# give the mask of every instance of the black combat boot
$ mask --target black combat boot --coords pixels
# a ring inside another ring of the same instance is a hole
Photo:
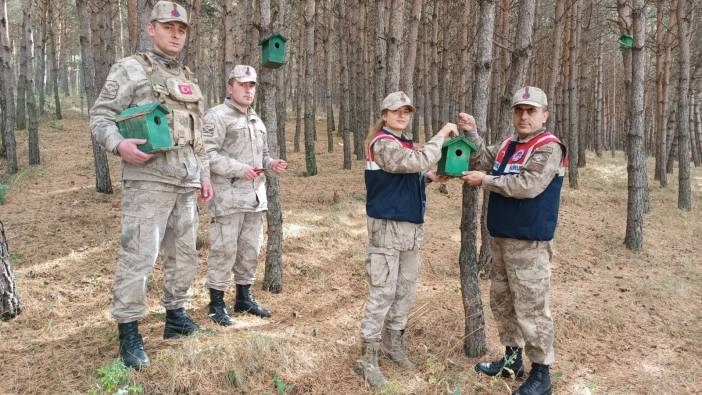
[[[138,332],[138,324],[136,320],[128,323],[119,323],[118,326],[120,346],[120,358],[126,366],[138,370],[149,365],[150,360],[146,352],[145,354],[142,336]]]
[[[261,317],[270,317],[271,315],[269,311],[258,304],[250,291],[251,285],[246,285],[236,284],[236,297],[234,309],[235,312],[246,312]]]
[[[544,365],[536,363],[532,363],[532,368],[528,378],[517,390],[512,393],[512,395],[550,395],[552,390],[549,369],[549,365]]]
[[[210,287],[210,302],[208,306],[209,315],[212,320],[216,323],[225,326],[229,326],[234,324],[233,320],[229,317],[224,301],[224,291],[217,290]]]
[[[183,308],[182,307],[174,310],[166,310],[166,319],[164,331],[164,339],[189,335],[199,330],[200,328],[196,323],[192,321]]]
[[[475,371],[483,373],[493,377],[500,374],[504,377],[510,377],[514,375],[517,377],[521,377],[524,375],[524,371],[522,359],[522,349],[519,347],[513,347],[507,346],[506,349],[505,356],[497,361],[478,363],[475,367]]]

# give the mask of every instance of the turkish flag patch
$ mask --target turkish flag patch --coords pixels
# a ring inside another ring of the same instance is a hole
[[[187,95],[192,95],[193,93],[191,85],[183,84],[178,85],[178,86],[180,93]]]

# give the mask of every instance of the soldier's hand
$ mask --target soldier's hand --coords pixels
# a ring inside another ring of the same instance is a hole
[[[204,204],[208,202],[212,199],[214,195],[213,188],[210,182],[208,181],[201,182],[200,198],[200,202]]]
[[[134,164],[142,164],[151,159],[152,155],[144,153],[139,150],[137,146],[144,144],[147,142],[145,139],[126,139],[118,143],[117,150],[122,159],[129,163]]]
[[[287,166],[287,162],[283,160],[279,159],[273,161],[272,170],[273,171],[278,174],[286,170]]]
[[[433,182],[444,183],[446,182],[451,178],[447,176],[438,175],[436,171],[432,170],[433,171],[427,171],[424,176]]]
[[[466,113],[459,113],[457,123],[458,127],[469,132],[473,132],[476,131],[476,123],[474,117]]]
[[[486,174],[480,171],[467,171],[463,173],[462,180],[470,185],[475,186],[481,186],[483,180]]]
[[[249,166],[247,166],[244,171],[242,177],[247,180],[250,181],[254,180],[258,175],[262,174],[262,172],[257,172],[253,167]]]
[[[444,138],[448,138],[453,135],[457,136],[458,132],[456,124],[450,123],[446,123],[437,134],[441,134]]]

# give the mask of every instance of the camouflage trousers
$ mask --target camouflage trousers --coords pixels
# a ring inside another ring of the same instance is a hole
[[[125,181],[123,189],[122,206],[122,228],[121,247],[119,251],[113,293],[113,300],[110,307],[111,314],[120,323],[125,323],[140,319],[144,316],[147,282],[149,276],[155,264],[161,245],[164,251],[163,288],[161,303],[166,309],[181,308],[192,295],[191,284],[197,269],[196,235],[197,231],[197,206],[198,190],[194,188],[179,187],[155,182]]]
[[[401,251],[397,249],[369,246],[366,261],[369,295],[364,314],[361,323],[361,337],[365,342],[380,341],[383,324],[387,329],[398,330],[404,330],[407,323],[407,317],[415,298],[418,272],[420,265],[420,249]]]
[[[263,237],[263,212],[242,212],[214,218],[209,227],[210,247],[208,259],[207,282],[207,287],[225,291],[228,287],[233,272],[235,284],[248,285],[254,283],[258,261],[258,257]]]
[[[490,291],[491,309],[497,322],[500,339],[504,345],[524,347],[527,355],[532,362],[549,365],[554,361],[555,356],[553,347],[554,337],[554,326],[549,304],[550,272],[549,264],[552,254],[551,241],[533,241],[502,238],[495,237],[492,249],[492,259],[494,271]]]

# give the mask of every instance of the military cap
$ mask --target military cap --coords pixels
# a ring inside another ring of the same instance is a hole
[[[546,108],[548,104],[546,95],[543,90],[536,87],[527,86],[520,89],[513,95],[512,100],[512,107],[522,104],[533,106],[535,107]]]
[[[257,75],[256,71],[253,67],[246,65],[236,65],[232,71],[230,72],[228,80],[235,79],[241,83],[248,82],[252,82],[256,83],[257,79]]]
[[[150,21],[167,22],[177,21],[183,23],[187,26],[189,26],[187,12],[184,7],[174,2],[168,1],[158,1],[154,6],[151,13]]]
[[[389,94],[390,95],[386,96],[382,102],[381,108],[381,112],[385,110],[389,110],[393,111],[406,106],[410,108],[413,112],[416,110],[412,103],[410,98],[405,93],[401,91],[397,91]]]

